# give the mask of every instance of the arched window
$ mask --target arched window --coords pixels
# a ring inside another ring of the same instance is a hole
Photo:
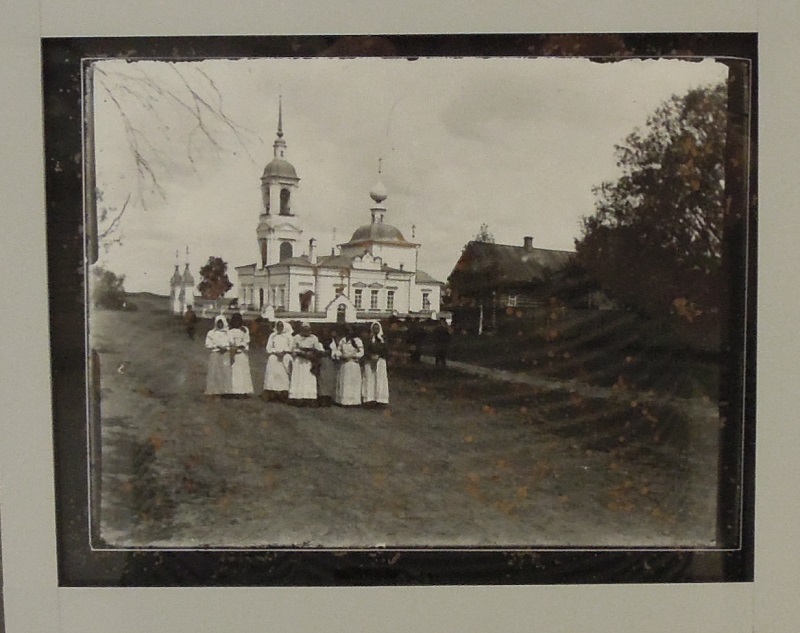
[[[280,261],[284,261],[284,260],[292,257],[293,253],[292,244],[289,242],[281,242],[279,252],[279,257]]]
[[[260,240],[260,247],[261,253],[262,267],[265,267],[267,264],[267,240]]]
[[[281,189],[280,196],[280,215],[291,215],[290,202],[290,191],[287,189]]]
[[[337,309],[337,322],[342,324],[346,322],[346,305],[340,303]]]
[[[266,215],[270,215],[270,190],[268,185],[262,186],[262,196]]]

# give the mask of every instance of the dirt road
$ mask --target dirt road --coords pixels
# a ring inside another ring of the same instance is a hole
[[[612,446],[604,446],[586,428],[633,406],[558,394],[565,404],[554,405],[553,393],[525,392],[526,404],[490,405],[452,369],[442,382],[421,369],[391,368],[391,407],[384,410],[304,409],[252,399],[210,401],[202,395],[206,357],[201,332],[190,342],[175,319],[155,303],[141,302],[138,312],[95,312],[91,338],[101,363],[102,450],[101,509],[94,511],[105,544],[120,547],[143,545],[176,547],[297,545],[333,547],[416,546],[713,546],[715,520],[717,419],[691,419],[689,435],[681,441],[631,447],[645,438],[622,438]],[[258,393],[263,377],[264,351],[252,350],[251,367]]]

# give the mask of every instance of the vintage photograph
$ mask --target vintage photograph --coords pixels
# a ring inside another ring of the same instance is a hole
[[[720,547],[720,428],[743,421],[724,417],[725,359],[732,323],[730,274],[725,159],[730,156],[729,65],[715,58],[628,59],[480,57],[378,58],[103,59],[86,63],[85,139],[91,148],[89,210],[97,216],[87,247],[88,396],[97,400],[90,514],[93,548],[113,548]]]

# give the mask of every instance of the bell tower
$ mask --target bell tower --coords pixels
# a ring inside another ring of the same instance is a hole
[[[273,145],[273,159],[267,164],[261,177],[262,207],[257,232],[261,268],[275,264],[285,259],[299,254],[299,247],[302,230],[299,218],[296,212],[294,201],[299,181],[295,168],[285,157],[287,144],[284,138],[282,115],[282,99],[279,98],[278,124],[276,138]]]

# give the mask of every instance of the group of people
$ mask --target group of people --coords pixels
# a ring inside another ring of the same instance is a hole
[[[264,399],[304,406],[327,406],[331,405],[377,407],[388,405],[389,391],[387,366],[388,348],[381,324],[377,321],[370,323],[368,330],[361,337],[354,326],[348,324],[342,328],[326,327],[319,336],[313,333],[308,322],[302,322],[295,334],[287,321],[277,321],[266,343],[267,358],[263,394]],[[208,332],[205,343],[209,356],[205,393],[211,396],[246,396],[254,393],[249,358],[250,334],[239,313],[234,313],[229,324],[223,315],[215,317],[213,328]]]

